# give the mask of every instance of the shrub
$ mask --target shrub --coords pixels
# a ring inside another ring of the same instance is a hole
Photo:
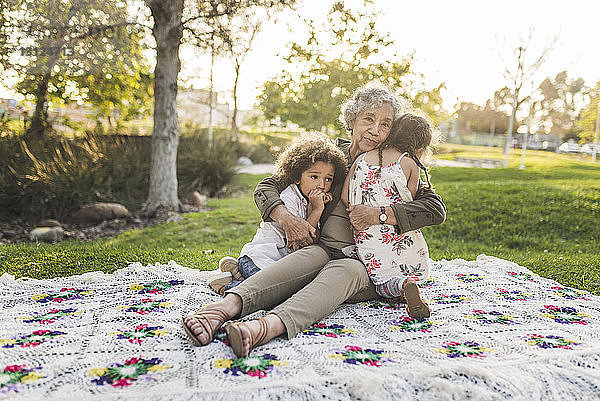
[[[101,200],[113,200],[123,204],[131,210],[137,210],[146,199],[148,194],[149,176],[151,161],[151,137],[141,136],[113,135],[96,137],[103,142],[105,147],[105,153],[100,173],[104,180],[99,196]]]
[[[299,133],[294,133],[290,135],[285,133],[258,133],[242,132],[236,144],[238,156],[244,156],[248,157],[255,163],[273,163],[277,155],[297,137]]]
[[[9,220],[18,217],[30,222],[45,218],[63,219],[74,209],[84,204],[97,201],[106,201],[122,203],[131,210],[136,210],[145,202],[148,192],[151,157],[151,137],[131,135],[104,135],[100,129],[67,138],[51,131],[42,138],[26,137],[5,129],[0,137],[0,219]],[[208,129],[189,125],[182,128],[178,152],[177,164],[180,200],[197,190],[213,196],[220,195],[235,174],[235,163],[240,156],[246,156],[256,163],[272,163],[275,155],[290,142],[291,136],[277,133],[253,133],[241,132],[237,140],[233,142],[230,130],[214,129],[213,147],[208,146]]]
[[[31,221],[47,217],[62,219],[73,209],[83,204],[95,201],[116,201],[124,204],[128,207],[138,207],[141,193],[147,193],[149,162],[149,149],[140,149],[139,143],[117,136],[99,136],[92,133],[88,133],[72,140],[53,134],[46,135],[42,140],[14,135],[3,138],[0,142],[0,186],[2,190],[0,194],[0,215],[3,219],[18,217]]]
[[[177,164],[179,191],[188,194],[196,190],[208,193],[210,196],[214,196],[236,175],[235,166],[237,158],[236,148],[232,146],[231,137],[226,135],[213,135],[213,144],[209,147],[208,130],[199,128],[187,127],[180,139]]]
[[[151,157],[151,136],[102,135],[96,132],[87,132],[70,140],[54,133],[48,133],[42,140],[11,133],[0,138],[0,219],[7,220],[18,217],[31,222],[48,217],[62,219],[72,210],[84,204],[96,201],[109,201],[122,203],[131,210],[137,210],[147,198]],[[186,127],[180,139],[177,163],[180,198],[196,190],[203,191],[214,197],[234,177],[239,148],[233,145],[227,131],[216,133],[213,147],[208,147],[207,129]]]
[[[249,158],[254,163],[274,163],[274,154],[278,148],[274,148],[273,144],[264,140],[264,137],[252,135],[244,135],[239,137],[238,141],[234,144],[238,158],[244,156]]]

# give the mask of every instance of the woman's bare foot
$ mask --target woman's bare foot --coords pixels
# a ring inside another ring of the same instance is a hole
[[[231,319],[240,314],[242,305],[241,298],[235,294],[227,294],[222,300],[207,305],[198,311],[188,316],[184,317],[182,323],[186,332],[196,345],[207,345],[213,340],[215,332],[222,326],[224,322]]]
[[[265,317],[245,322],[240,322],[232,323],[226,326],[226,330],[229,341],[237,357],[247,357],[253,348],[266,343],[272,339],[285,333],[285,327],[281,319],[276,314],[267,314]]]

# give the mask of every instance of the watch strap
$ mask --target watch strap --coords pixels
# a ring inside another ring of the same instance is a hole
[[[380,206],[380,211],[379,220],[381,224],[384,224],[386,221],[387,220],[386,209],[384,206]]]

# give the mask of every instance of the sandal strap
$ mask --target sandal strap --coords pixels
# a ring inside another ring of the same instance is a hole
[[[226,328],[227,335],[231,345],[237,357],[246,357],[255,348],[266,343],[270,340],[269,333],[269,325],[266,319],[262,318],[256,319],[260,327],[255,335],[248,327],[248,322],[234,322],[227,325]],[[249,343],[249,351],[247,354],[243,349],[243,337],[241,329],[243,326],[250,334]]]
[[[209,307],[204,307],[199,311],[190,316],[195,319],[199,323],[200,323],[204,330],[209,336],[212,342],[215,331],[222,326],[224,322],[228,320],[228,317],[225,312],[220,309],[213,307],[207,306]],[[213,323],[216,319],[221,323]]]
[[[263,318],[259,318],[258,321],[260,327],[258,332],[256,336],[252,335],[252,344],[251,348],[257,347],[266,343],[271,339],[268,338],[269,330],[269,326],[267,320]]]

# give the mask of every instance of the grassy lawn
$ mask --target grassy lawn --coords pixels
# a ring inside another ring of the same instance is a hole
[[[482,253],[510,260],[527,267],[540,275],[557,280],[562,284],[588,290],[600,295],[600,256],[598,244],[600,240],[600,166],[566,155],[529,151],[525,170],[519,170],[520,150],[511,155],[509,169],[494,169],[437,167],[431,171],[436,191],[442,195],[448,210],[447,221],[440,226],[423,229],[433,260],[459,258],[470,260]],[[28,244],[0,247],[0,273],[7,272],[19,276],[46,278],[99,270],[111,272],[134,261],[145,263],[167,262],[172,259],[185,266],[202,269],[213,269],[223,255],[236,255],[243,244],[251,239],[260,220],[250,194],[253,187],[263,176],[240,174],[231,186],[248,194],[235,198],[213,199],[208,203],[212,211],[185,215],[182,221],[124,233],[116,237],[91,242],[67,241],[60,244]],[[446,144],[441,150],[440,158],[451,159],[457,157],[502,158],[501,149]]]
[[[432,173],[437,192],[441,194],[448,208],[447,220],[442,226],[423,229],[433,258],[455,258],[474,259],[480,252],[513,261],[529,268],[540,275],[554,279],[564,284],[582,288],[600,295],[600,254],[598,245],[600,238],[600,165],[578,160],[573,156],[529,151],[524,171],[517,168],[520,163],[520,151],[515,150],[509,161],[509,169],[447,168],[435,168]],[[439,156],[446,158],[450,155],[469,157],[502,158],[501,149],[451,145],[441,150],[446,152]]]

